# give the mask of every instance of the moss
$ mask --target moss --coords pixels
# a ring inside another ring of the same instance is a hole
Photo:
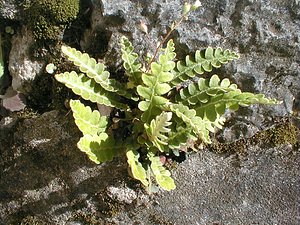
[[[104,223],[100,221],[102,220],[95,215],[89,214],[91,215],[87,215],[81,212],[77,212],[79,213],[75,214],[74,218],[72,218],[72,220],[76,220],[76,222],[80,222],[80,224],[85,225],[89,225],[93,224],[94,225],[102,224]]]
[[[23,225],[49,225],[49,223],[41,220],[34,216],[28,216],[24,218],[23,218],[21,222],[18,224]]]
[[[25,11],[26,19],[27,23],[32,30],[36,39],[41,40],[55,40],[59,38],[64,28],[71,22],[75,19],[79,11],[79,0],[33,0],[31,4],[25,7]]]
[[[241,139],[231,143],[215,143],[210,146],[211,150],[217,153],[229,153],[233,152],[246,153],[247,146],[252,145],[257,145],[261,146],[274,147],[286,144],[289,144],[294,146],[299,145],[299,129],[289,120],[284,119],[272,127],[266,130],[259,132],[252,137],[248,139]]]
[[[271,139],[272,143],[276,146],[284,144],[289,144],[294,145],[299,141],[298,138],[299,131],[297,127],[296,127],[291,123],[285,123],[276,127],[276,129],[272,129],[271,132]]]

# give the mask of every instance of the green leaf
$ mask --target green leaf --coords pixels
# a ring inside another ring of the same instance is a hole
[[[120,97],[114,93],[110,92],[108,92],[105,90],[98,84],[92,79],[91,79],[83,74],[79,74],[79,75],[74,71],[70,72],[72,73],[67,72],[55,75],[56,80],[60,82],[65,84],[68,88],[71,88],[74,93],[81,96],[84,100],[89,100],[94,103],[103,104],[107,106],[114,107],[121,109],[126,110],[129,108],[127,105],[120,102]]]
[[[171,130],[167,127],[171,125],[172,112],[163,112],[151,121],[150,125],[144,124],[147,135],[149,139],[155,147],[157,147],[160,151],[164,151],[164,147],[168,144],[167,142],[168,138],[165,134],[171,131]]]
[[[151,161],[151,165],[150,166],[153,173],[155,177],[155,179],[158,185],[165,190],[170,191],[176,188],[175,182],[174,181],[171,177],[171,173],[163,166],[160,160],[159,156],[155,156],[153,153],[149,152],[148,155],[149,160]]]
[[[166,105],[169,101],[168,99],[162,96],[170,91],[172,87],[168,83],[173,79],[173,75],[170,71],[174,69],[175,65],[173,61],[176,55],[174,51],[175,49],[174,44],[172,40],[167,43],[167,47],[161,50],[164,52],[159,57],[159,62],[152,62],[150,68],[151,68],[150,73],[146,73],[142,74],[142,78],[143,84],[137,87],[137,92],[139,96],[143,98],[141,103],[139,103],[139,108],[144,112],[141,118],[143,122],[149,123],[157,114],[161,113],[156,111]]]
[[[209,135],[209,131],[213,130],[212,129],[211,126],[209,122],[196,115],[196,111],[194,109],[190,109],[186,106],[180,103],[178,104],[174,104],[170,105],[170,107],[171,111],[177,115],[187,126],[191,128],[194,134],[194,136],[201,138],[204,142],[208,143],[212,143],[211,142]]]
[[[138,107],[141,111],[145,111],[148,110],[149,106],[150,106],[150,102],[142,101],[140,103],[139,101]]]
[[[215,49],[208,47],[203,55],[198,49],[195,53],[194,59],[190,56],[186,56],[185,61],[177,61],[176,68],[173,72],[175,75],[171,83],[175,86],[181,83],[194,77],[198,74],[203,74],[205,71],[208,72],[212,71],[212,67],[219,68],[221,65],[239,57],[237,53],[226,50],[225,51],[220,48]]]
[[[134,50],[134,49],[131,42],[124,36],[122,36],[120,41],[122,56],[121,56],[124,62],[123,65],[125,72],[129,79],[129,83],[131,83],[133,87],[135,87],[140,84],[142,83],[141,80],[141,74],[142,76],[141,67],[141,63],[138,62],[138,54],[132,51]]]
[[[116,156],[123,148],[122,144],[116,145],[116,144],[113,138],[109,137],[106,133],[102,133],[98,135],[93,135],[87,134],[82,137],[81,138],[77,145],[79,149],[87,154],[90,159],[94,162],[98,164],[102,162],[111,161],[115,155]]]
[[[105,132],[108,123],[107,121],[107,117],[101,116],[99,112],[100,111],[94,110],[93,112],[89,106],[85,106],[78,100],[71,100],[70,102],[70,106],[73,112],[73,116],[75,120],[75,122],[80,131],[85,135],[85,134],[96,135]]]
[[[110,92],[115,92],[128,98],[132,98],[130,94],[126,92],[126,90],[125,86],[113,79],[109,79],[110,74],[109,73],[109,72],[105,70],[105,65],[102,63],[97,63],[95,59],[90,57],[87,53],[82,53],[74,48],[73,48],[66,46],[62,46],[61,48],[62,52],[66,55],[68,59],[74,63],[75,65],[79,67],[80,71],[86,74],[89,78],[93,79],[96,83],[100,84],[102,88]]]
[[[131,169],[132,176],[136,179],[142,182],[143,185],[148,186],[149,184],[147,177],[146,171],[142,165],[139,161],[139,153],[135,150],[127,150],[126,154],[127,158],[127,161]]]

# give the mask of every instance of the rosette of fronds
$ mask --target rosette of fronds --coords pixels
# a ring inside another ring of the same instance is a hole
[[[210,47],[203,51],[198,51],[192,56],[187,56],[184,61],[176,61],[175,47],[173,41],[169,40],[164,47],[158,48],[158,55],[150,61],[150,65],[146,66],[139,62],[139,57],[134,51],[133,45],[126,37],[122,37],[120,43],[125,77],[124,84],[111,78],[104,64],[97,62],[87,54],[72,48],[63,46],[62,51],[68,59],[78,66],[80,73],[74,71],[62,73],[55,76],[57,80],[63,83],[84,99],[96,103],[116,108],[124,117],[116,120],[108,116],[102,116],[98,110],[94,110],[77,100],[71,100],[71,107],[76,124],[83,134],[78,143],[78,148],[87,154],[92,161],[99,163],[112,160],[116,156],[123,153],[127,158],[131,176],[138,180],[152,191],[153,180],[162,188],[169,191],[175,188],[175,183],[170,172],[163,164],[160,159],[161,154],[168,155],[173,153],[176,155],[192,141],[200,140],[207,144],[211,143],[210,133],[215,132],[216,128],[221,129],[225,121],[224,116],[226,110],[237,110],[241,106],[248,106],[252,104],[276,104],[276,100],[270,99],[261,94],[255,94],[241,91],[236,84],[232,84],[227,78],[221,80],[217,74],[205,79],[199,76],[205,72],[209,72],[238,57],[237,53],[219,48],[214,49]],[[119,121],[118,130],[114,132],[115,121]],[[183,82],[189,80],[188,85],[180,86]],[[118,133],[127,134],[120,138]]]

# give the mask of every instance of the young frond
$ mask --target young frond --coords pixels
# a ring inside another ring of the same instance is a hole
[[[150,125],[144,124],[145,128],[147,134],[149,139],[155,147],[157,147],[160,151],[164,151],[164,149],[168,144],[168,137],[166,134],[171,130],[167,127],[170,126],[172,122],[169,121],[172,119],[172,112],[163,112],[151,121]]]
[[[139,153],[135,150],[131,150],[127,149],[126,155],[127,157],[127,161],[131,169],[132,176],[136,179],[142,182],[143,185],[148,186],[149,184],[147,177],[146,171],[142,165],[139,161],[139,157],[140,157]]]
[[[207,72],[211,72],[213,67],[218,68],[222,65],[230,61],[238,58],[239,56],[238,54],[229,50],[223,50],[222,48],[218,48],[214,49],[209,47],[203,52],[198,50],[196,51],[194,59],[191,56],[187,55],[185,61],[178,61],[176,65],[176,70],[173,71],[175,75],[173,81],[172,79],[172,84],[175,85],[179,84],[194,77],[198,74],[202,74],[206,71]]]
[[[83,74],[79,74],[79,75],[74,71],[70,72],[72,73],[67,72],[55,75],[55,77],[59,82],[63,83],[69,88],[76,94],[81,96],[84,100],[89,100],[94,103],[103,104],[107,106],[114,107],[121,109],[128,110],[128,105],[124,104],[119,101],[120,97],[114,93],[110,92],[108,92],[105,90],[97,83],[92,79],[88,77]]]
[[[78,100],[71,100],[70,102],[70,106],[72,110],[76,125],[83,134],[84,135],[88,134],[93,135],[98,135],[106,131],[107,125],[108,124],[107,117],[103,116],[100,115],[99,111],[96,110],[92,111],[90,107],[83,104]]]

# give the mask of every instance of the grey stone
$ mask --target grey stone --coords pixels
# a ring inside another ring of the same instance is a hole
[[[36,60],[33,60],[29,53],[30,49],[34,42],[33,33],[24,26],[20,33],[14,35],[12,39],[12,46],[9,57],[9,66],[8,66],[10,74],[12,77],[12,86],[14,90],[19,91],[23,93],[27,93],[31,91],[32,87],[33,80],[40,74],[45,65],[45,62]]]
[[[262,150],[260,147],[251,146],[247,151],[247,156],[238,155],[222,156],[205,150],[191,156],[175,170],[173,174],[178,188],[171,192],[161,194],[154,197],[153,204],[148,206],[147,210],[136,209],[130,216],[126,213],[120,214],[111,221],[120,222],[120,224],[132,224],[137,221],[141,222],[137,224],[295,224],[299,224],[300,218],[300,213],[298,209],[300,199],[299,178],[299,150],[295,151],[289,146],[284,146]]]
[[[25,1],[21,0],[2,0],[0,3],[0,18],[3,17],[1,18],[12,20],[21,20],[22,16],[21,8],[21,4]]]
[[[110,198],[114,199],[119,202],[121,203],[130,204],[135,200],[137,199],[137,195],[135,191],[128,188],[126,188],[110,186],[110,187],[107,188],[107,193]]]
[[[38,220],[54,224],[194,224],[299,224],[299,189],[299,143],[294,145],[286,144],[275,147],[268,144],[260,145],[251,144],[246,146],[245,154],[216,154],[205,149],[196,153],[191,153],[188,158],[172,171],[177,187],[174,191],[148,195],[127,175],[127,166],[125,157],[118,158],[111,162],[96,165],[89,161],[86,156],[77,149],[76,144],[80,136],[71,116],[65,112],[51,111],[37,117],[9,123],[11,117],[2,119],[0,130],[0,224],[20,223],[23,218],[33,216]],[[189,20],[183,22],[172,35],[177,47],[179,57],[211,45],[239,51],[241,58],[216,71],[222,77],[228,77],[244,91],[260,92],[283,101],[283,104],[272,106],[253,106],[249,108],[242,108],[236,113],[228,113],[225,129],[217,134],[215,138],[230,142],[243,138],[249,138],[256,133],[273,125],[277,117],[292,117],[295,121],[299,121],[300,81],[299,52],[299,17],[300,5],[298,0],[248,0],[218,1],[202,0],[202,8],[192,13]],[[137,1],[95,0],[91,21],[91,27],[80,42],[82,47],[87,53],[101,51],[96,57],[103,58],[108,67],[117,71],[121,66],[119,47],[119,38],[123,35],[128,36],[135,46],[137,54],[144,55],[149,51],[153,53],[156,44],[167,31],[173,21],[179,18],[183,1],[176,0],[168,1]],[[18,44],[12,44],[16,55],[9,57],[12,76],[20,77],[17,81],[24,90],[23,81],[38,74],[42,65],[30,60],[26,69],[27,56],[22,55],[28,47],[31,39],[26,37],[23,41],[19,34],[15,39],[19,39]],[[148,26],[149,37],[138,27],[141,21]]]

